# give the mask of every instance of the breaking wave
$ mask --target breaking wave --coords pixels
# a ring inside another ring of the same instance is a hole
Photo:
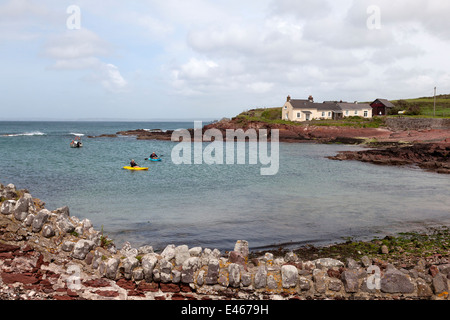
[[[42,136],[47,135],[44,133],[39,131],[35,131],[33,132],[29,132],[13,134],[5,134],[1,136],[9,137],[26,136]]]

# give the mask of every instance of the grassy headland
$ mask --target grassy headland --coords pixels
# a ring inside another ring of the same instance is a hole
[[[334,126],[343,127],[366,128],[376,128],[383,127],[387,117],[397,117],[428,118],[450,118],[450,94],[436,96],[436,108],[434,108],[434,97],[425,97],[410,99],[391,100],[395,107],[391,111],[389,115],[385,117],[376,117],[367,119],[362,117],[349,117],[339,120],[314,120],[307,122],[298,122],[282,120],[282,107],[272,108],[257,108],[248,110],[241,113],[234,118],[238,122],[246,123],[247,122],[264,122],[270,124],[285,124],[302,126],[306,124],[317,126]],[[398,111],[404,111],[403,115],[398,115]]]

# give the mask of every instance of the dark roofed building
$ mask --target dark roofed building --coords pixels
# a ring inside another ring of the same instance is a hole
[[[372,113],[374,116],[379,115],[387,115],[390,109],[394,107],[394,106],[391,102],[386,99],[377,99],[370,104],[370,105],[372,108]]]
[[[337,103],[333,102],[315,103],[313,97],[309,95],[308,99],[291,99],[289,95],[285,104],[282,109],[282,119],[286,120],[295,121],[307,121],[315,119],[338,119],[342,118],[342,110],[338,107]]]
[[[367,118],[372,118],[372,110],[371,106],[367,104],[347,103],[332,101],[328,101],[321,103],[315,103],[313,97],[311,96],[307,99],[291,99],[289,95],[282,109],[282,119],[290,121],[304,121],[324,119],[330,119],[337,120],[349,116],[359,116]]]

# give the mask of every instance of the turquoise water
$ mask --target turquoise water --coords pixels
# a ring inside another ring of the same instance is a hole
[[[169,141],[140,141],[133,137],[99,138],[89,139],[86,135],[99,135],[134,129],[164,129],[192,128],[194,124],[186,122],[0,122],[0,182],[4,184],[12,183],[44,201],[49,210],[68,205],[73,216],[90,219],[97,230],[102,230],[120,246],[125,240],[136,246],[148,244],[157,249],[172,243],[231,250],[237,240],[248,240],[251,250],[282,244],[294,246],[310,243],[325,244],[340,241],[345,237],[363,238],[434,225],[450,225],[450,176],[430,173],[414,168],[387,167],[351,161],[334,161],[324,158],[341,150],[356,150],[360,147],[342,145],[280,144],[280,165],[278,174],[271,176],[260,176],[261,165],[175,165],[171,159],[171,150],[177,144]],[[133,158],[138,164],[148,166],[149,171],[133,172],[121,169]],[[69,144],[75,134],[83,134],[84,148],[70,149]],[[162,156],[163,162],[151,162],[143,160],[153,151]]]

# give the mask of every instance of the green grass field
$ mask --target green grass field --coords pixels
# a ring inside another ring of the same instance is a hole
[[[450,95],[446,94],[447,95],[440,95],[436,96],[436,108],[434,108],[434,97],[424,97],[412,99],[402,99],[391,101],[398,109],[416,108],[419,110],[418,114],[412,114],[409,116],[415,116],[443,118],[450,118]]]

